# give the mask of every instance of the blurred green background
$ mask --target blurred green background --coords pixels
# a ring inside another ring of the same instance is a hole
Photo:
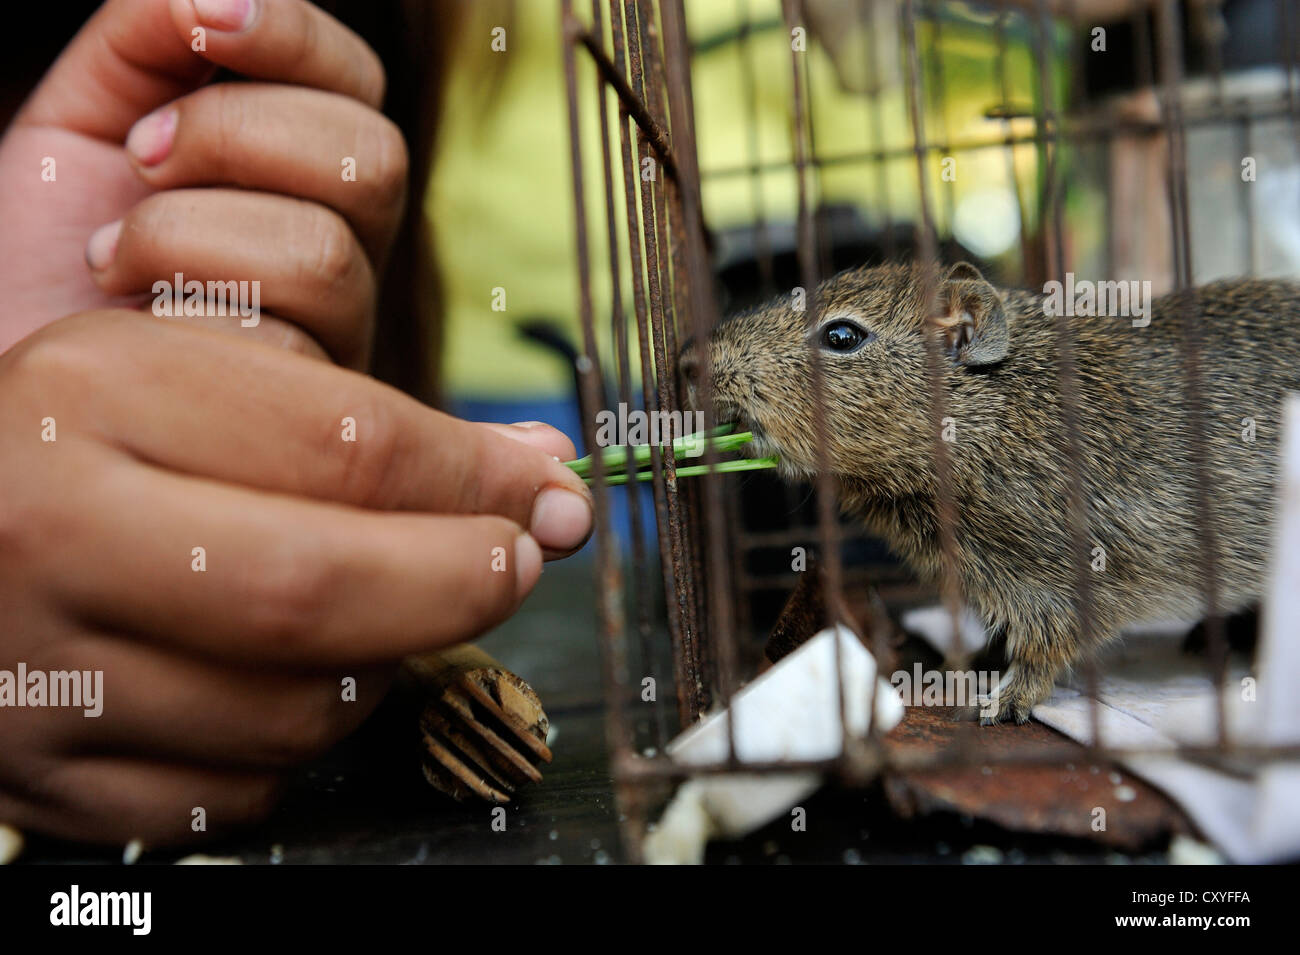
[[[548,317],[578,340],[573,215],[558,3],[476,4],[452,66],[445,118],[426,207],[446,285],[445,387],[454,405],[565,400],[572,394],[572,376],[564,360],[517,335],[516,326],[526,319]],[[792,156],[791,34],[780,20],[780,0],[721,0],[687,3],[705,216],[712,229],[749,224],[759,208],[770,222],[793,223],[797,201]],[[868,223],[914,223],[918,190],[903,72],[906,68],[890,4],[880,5],[870,35],[856,21],[834,22],[832,1],[821,34],[835,37],[835,62],[815,34],[808,39],[808,77],[816,153],[824,158],[871,149],[899,149],[901,156],[886,163],[882,177],[871,164],[856,162],[824,167],[813,201],[851,201]],[[1032,129],[1032,120],[986,119],[985,110],[1005,100],[1032,114],[1037,76],[1022,18],[1011,18],[1004,66],[1010,96],[1004,96],[990,17],[957,2],[943,5],[940,29],[921,21],[917,43],[928,65],[940,57],[944,97],[928,96],[927,137],[932,141],[991,140]],[[1036,146],[958,152],[953,182],[942,181],[939,155],[928,164],[935,225],[987,260],[1005,262],[1007,278],[1017,277],[1022,209],[1034,209]],[[578,54],[578,75],[597,326],[606,327],[609,287],[594,69],[585,53]],[[751,163],[755,147],[758,162],[775,166],[755,180],[749,175],[709,176],[713,172]],[[878,114],[867,96],[844,87],[870,84],[872,63],[878,75]],[[506,51],[491,51],[493,27],[506,28]],[[734,41],[738,25],[750,22],[753,34],[745,44]],[[618,156],[616,113],[611,110],[614,157]],[[753,77],[752,112],[745,85],[746,74]]]

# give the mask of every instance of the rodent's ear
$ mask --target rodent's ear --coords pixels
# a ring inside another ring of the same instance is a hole
[[[985,279],[979,269],[970,262],[962,261],[950,267],[945,277],[946,282],[961,280],[968,280],[987,284]]]
[[[995,289],[982,275],[976,267],[965,261],[953,266],[946,274],[940,298],[942,313],[933,321],[942,331],[947,349],[954,362],[969,367],[980,367],[995,364],[1006,358],[1010,347],[1008,322],[1003,302]]]

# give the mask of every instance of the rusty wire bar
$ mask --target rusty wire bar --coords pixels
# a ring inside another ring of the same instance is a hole
[[[1154,54],[1149,18],[1148,0],[1132,0],[1129,25],[1133,35],[1133,75],[1135,79],[1135,89],[1145,91],[1155,89]],[[1136,254],[1129,257],[1133,263],[1145,261],[1149,234],[1144,230],[1139,232],[1139,241],[1142,247],[1136,250]],[[1157,121],[1154,125],[1153,136],[1163,137],[1163,130]]]
[[[926,154],[959,153],[998,149],[1013,145],[1044,145],[1058,140],[1071,143],[1090,143],[1123,135],[1156,137],[1163,134],[1163,123],[1118,119],[1112,121],[1076,122],[1054,134],[1038,131],[1010,136],[994,136],[975,139],[957,139],[950,142],[928,141],[923,148]],[[1289,107],[1280,102],[1262,107],[1229,103],[1222,112],[1203,111],[1197,115],[1184,118],[1183,126],[1188,129],[1221,125],[1227,119],[1249,119],[1259,122],[1292,116]],[[885,149],[861,150],[809,158],[809,164],[823,169],[846,165],[874,163],[914,158],[918,147],[914,143]],[[775,160],[758,163],[714,167],[703,172],[705,181],[785,170],[789,163]]]
[[[736,0],[741,101],[749,121],[747,163],[700,172],[683,0],[607,0],[609,52],[600,0],[593,0],[590,27],[573,17],[572,0],[562,0],[583,346],[587,362],[581,384],[589,406],[601,379],[593,313],[575,61],[579,46],[591,57],[596,77],[612,292],[609,323],[620,401],[631,404],[633,365],[639,367],[642,406],[665,413],[684,409],[676,366],[680,337],[702,341],[718,320],[700,182],[743,173],[750,178],[753,248],[762,284],[775,275],[763,178],[770,171],[793,171],[797,193],[796,250],[810,329],[819,320],[818,280],[834,255],[821,221],[823,169],[856,163],[873,165],[877,221],[883,217],[888,259],[894,257],[889,163],[910,158],[918,175],[917,252],[927,318],[936,312],[939,244],[932,202],[934,157],[1001,149],[1019,218],[1022,268],[1035,282],[1066,274],[1066,147],[1076,144],[1109,148],[1125,137],[1145,145],[1165,142],[1175,293],[1184,295],[1194,282],[1187,177],[1186,130],[1199,127],[1238,128],[1248,151],[1255,123],[1297,114],[1290,18],[1280,32],[1287,61],[1287,100],[1224,95],[1221,36],[1202,36],[1214,88],[1207,108],[1183,104],[1183,55],[1175,0],[1159,0],[1153,20],[1142,2],[1131,7],[1135,44],[1134,76],[1162,94],[1158,119],[1124,119],[1100,109],[1081,120],[1057,103],[1055,69],[1064,62],[1077,103],[1084,101],[1078,51],[1057,48],[1054,15],[1077,15],[1076,0],[1036,0],[1012,14],[1001,4],[987,27],[998,45],[993,80],[997,102],[984,116],[1000,124],[1000,136],[952,138],[942,50],[921,50],[917,0],[900,0],[900,41],[911,142],[900,147],[886,140],[878,38],[866,31],[866,149],[822,156],[816,143],[809,54],[791,49],[791,159],[765,160],[760,150],[752,23],[747,0]],[[726,705],[750,669],[738,643],[756,587],[791,584],[796,575],[750,571],[744,553],[806,540],[808,527],[769,532],[738,528],[740,510],[723,474],[678,485],[675,459],[653,445],[650,455],[655,523],[680,727],[687,727],[711,705]],[[639,848],[643,783],[736,769],[736,726],[729,720],[727,757],[713,766],[685,766],[635,753],[636,728],[628,723],[627,625],[634,618],[643,661],[653,663],[649,615],[650,554],[633,511],[631,618],[624,612],[620,563],[608,531],[597,529],[598,597],[610,757],[630,852]],[[1198,573],[1204,584],[1218,711],[1218,745],[1175,749],[1184,757],[1220,753],[1227,742],[1223,687],[1227,659],[1217,595],[1217,536],[1209,494],[1203,413],[1201,318],[1190,295],[1184,299],[1184,364],[1198,525],[1203,529]],[[1088,478],[1082,466],[1081,389],[1072,326],[1065,314],[1054,316],[1062,439],[1067,468],[1065,503],[1080,643],[1087,646],[1098,622],[1088,564]],[[960,732],[944,752],[887,755],[874,739],[874,706],[867,740],[848,733],[843,682],[837,687],[843,748],[829,760],[742,764],[747,772],[814,770],[854,777],[881,766],[903,769],[1059,760],[1031,747],[995,754],[972,748],[971,733]],[[952,625],[956,655],[962,591],[954,452],[941,437],[950,399],[937,337],[925,335],[935,476],[935,533],[939,546],[939,591]],[[843,566],[834,486],[824,441],[817,441],[816,528],[829,621],[857,629],[845,586],[893,580],[881,567]],[[1013,101],[1008,49],[1011,18],[1023,18],[1039,96],[1031,111]],[[1016,160],[1019,146],[1038,150],[1037,222],[1032,221]],[[810,347],[814,431],[825,436],[828,418],[820,353]],[[1092,747],[1101,747],[1097,669],[1086,657]],[[623,209],[618,204],[608,111],[612,91],[617,111]],[[716,423],[707,361],[696,394],[709,427]],[[785,29],[806,25],[802,0],[781,0]],[[938,3],[919,0],[934,42],[944,35]],[[609,495],[599,472],[593,487],[599,522],[608,522]],[[864,633],[879,663],[887,660],[882,633]],[[1233,752],[1277,756],[1287,747],[1242,747]],[[1247,208],[1248,260],[1254,270],[1253,210]],[[861,0],[862,22],[876,25],[876,4]],[[1106,746],[1106,758],[1156,752]],[[946,227],[953,230],[955,192],[946,193]],[[1114,227],[1107,229],[1107,263],[1114,268]],[[657,744],[665,738],[664,709],[656,710]],[[630,273],[632,305],[628,315],[622,281]],[[594,447],[594,422],[583,421],[584,437]],[[716,464],[718,452],[710,445],[704,460]],[[1031,120],[1032,132],[1018,131],[1016,122]],[[837,682],[844,679],[836,643]]]
[[[879,150],[884,148],[883,110],[880,102],[883,79],[880,74],[875,26],[876,6],[872,0],[861,0],[856,11],[862,24],[864,69],[867,73],[868,96],[866,133],[868,146],[873,142]],[[889,653],[883,628],[873,623],[867,636],[877,668],[878,676],[868,696],[869,703],[867,736],[870,741],[878,734],[876,697],[882,670]],[[887,163],[876,163],[876,196],[883,222],[885,260],[892,260],[895,254],[893,229],[891,220]],[[847,586],[847,576],[841,568],[839,585],[841,589]],[[872,759],[880,760],[879,750],[871,750]],[[844,696],[841,674],[840,698],[842,707]],[[865,751],[855,757],[863,761],[866,757]],[[867,586],[875,586],[878,580],[872,579]]]
[[[676,218],[673,224],[674,243],[669,243],[668,198],[678,178],[664,174],[648,184],[641,182],[643,222],[654,221],[653,235],[646,233],[647,249],[654,248],[654,264],[648,270],[655,341],[656,376],[661,410],[681,408],[675,376],[677,345],[675,330],[677,316],[685,313],[682,301],[689,282],[680,263],[684,245],[679,236],[682,225]],[[674,456],[663,457],[663,482],[672,547],[673,592],[679,603],[681,625],[682,678],[677,687],[679,716],[683,727],[706,709],[708,701],[702,677],[700,610],[695,540],[691,532],[693,506],[689,494],[683,495],[678,486]],[[667,127],[668,117],[661,93],[665,82],[655,12],[649,0],[626,0],[625,17],[629,42],[629,61],[637,93],[642,97],[651,116]],[[671,306],[665,297],[664,289],[671,289]]]
[[[1209,491],[1208,456],[1201,362],[1203,347],[1203,323],[1193,283],[1185,130],[1182,123],[1180,18],[1174,0],[1161,0],[1156,27],[1160,50],[1160,70],[1164,96],[1162,105],[1168,132],[1168,174],[1175,257],[1175,294],[1181,298],[1183,320],[1184,376],[1186,385],[1185,408],[1190,435],[1196,521],[1202,531],[1199,540],[1199,566],[1206,602],[1206,630],[1209,647],[1211,676],[1216,689],[1216,719],[1219,744],[1228,747],[1227,719],[1224,696],[1227,668],[1227,645],[1219,603],[1218,558],[1218,529]]]
[[[610,504],[602,457],[597,451],[595,420],[581,421],[586,446],[593,450],[593,497],[596,520],[597,564],[597,611],[604,639],[601,656],[602,676],[607,704],[606,735],[609,750],[615,760],[631,751],[626,722],[619,675],[626,674],[625,622],[622,604],[622,582],[616,541],[609,523]],[[589,409],[599,407],[603,383],[595,332],[585,199],[575,47],[581,26],[573,14],[573,0],[561,0],[564,70],[575,217],[575,252],[579,284],[579,313],[582,326],[585,362],[580,369],[580,383]],[[634,860],[639,853],[640,809],[636,793],[616,780],[616,796],[622,810],[624,839]]]
[[[810,110],[807,102],[805,53],[791,45],[793,120],[792,139],[797,191],[797,247],[801,279],[805,289],[805,325],[811,331],[817,328],[819,316],[818,287],[818,246],[814,213],[809,204],[808,190],[808,156],[811,150]],[[857,633],[843,596],[841,559],[837,520],[837,497],[831,476],[825,440],[818,440],[815,447],[817,522],[821,553],[818,569],[829,625],[834,627],[843,623]],[[826,394],[822,358],[811,335],[807,344],[813,403],[813,428],[819,436],[827,435]],[[850,745],[843,674],[842,649],[838,637],[834,641],[836,702],[845,755]],[[806,26],[802,0],[783,0],[782,7],[788,30]],[[874,689],[873,681],[870,712],[874,718]]]
[[[599,75],[596,80],[596,100],[601,140],[602,170],[611,281],[611,332],[617,376],[617,394],[625,409],[631,407],[631,374],[627,322],[622,300],[623,290],[621,273],[608,114],[605,91],[607,86]],[[625,489],[627,499],[633,585],[631,596],[642,666],[648,669],[654,664],[649,600],[650,586],[643,527],[641,520],[641,490],[639,484],[630,480]],[[654,707],[655,747],[661,747],[667,735],[661,707]],[[603,20],[600,0],[592,0],[592,35],[603,37]],[[634,448],[628,445],[624,464],[629,474],[636,471]],[[627,107],[620,102],[623,135],[626,140]],[[628,674],[626,668],[618,677],[622,684],[628,683]],[[612,38],[617,28],[611,23]],[[647,400],[644,407],[649,410],[650,404]]]
[[[675,175],[675,162],[665,129],[650,115],[643,101],[631,88],[614,62],[607,57],[600,45],[600,37],[584,30],[577,34],[577,38],[588,51],[605,81],[615,90],[622,105],[637,123],[646,138],[658,154],[660,161],[668,171]]]
[[[797,153],[792,149],[795,159],[795,169],[798,179],[806,180],[810,170],[819,179],[820,168],[808,162],[808,158],[819,154],[817,135],[816,108],[809,95],[812,85],[810,64],[812,49],[805,49],[800,56],[796,56],[794,65],[800,74],[798,80],[803,92],[801,97],[797,94],[793,96],[795,108],[795,123],[806,141],[803,146],[804,160],[801,165],[797,160]],[[834,272],[831,257],[831,241],[830,230],[821,227],[823,207],[819,201],[813,210],[810,232],[813,238],[816,268],[813,277],[831,276]],[[803,17],[803,0],[795,0],[794,9],[799,17]],[[803,241],[804,235],[797,219],[797,243]],[[801,281],[807,282],[807,276],[801,276]],[[820,198],[820,188],[815,191]]]
[[[740,23],[737,47],[742,86],[745,98],[744,107],[748,121],[747,148],[751,163],[756,165],[760,161],[759,116],[756,73],[753,62],[752,27],[748,0],[736,0]],[[751,177],[751,200],[754,218],[753,229],[755,252],[759,274],[761,296],[766,298],[776,293],[773,257],[770,243],[763,190],[764,180],[762,174],[756,172]]]
[[[937,332],[927,326],[924,333],[928,384],[931,390],[932,432],[936,478],[936,530],[941,552],[940,581],[941,596],[951,621],[953,651],[960,646],[960,610],[963,599],[957,557],[955,492],[953,486],[953,465],[947,445],[942,436],[948,414],[948,399]],[[921,269],[923,318],[927,319],[935,314],[937,298],[934,276],[929,273],[938,259],[934,223],[930,214],[929,181],[927,166],[927,130],[921,92],[922,76],[915,26],[914,0],[904,0],[902,24],[907,65],[906,74],[909,86],[908,107],[913,133],[913,145],[918,181],[917,247]]]
[[[1008,11],[1000,10],[996,18],[994,27],[997,52],[995,69],[999,99],[998,110],[1004,128],[1008,179],[1014,195],[1017,212],[1022,265],[1022,281],[1026,279],[1028,270],[1026,262],[1029,254],[1029,223],[1020,176],[1017,168],[1013,126],[1016,110],[1008,77],[1007,50],[1007,27]]]
[[[876,145],[873,151],[878,154],[885,150],[885,138],[883,108],[881,102],[884,79],[881,73],[876,37],[877,7],[875,0],[860,0],[859,11],[864,20],[864,56],[868,79],[868,128],[867,143]],[[882,159],[875,163],[875,185],[883,229],[885,259],[892,262],[896,256],[889,192],[889,168],[886,160]]]
[[[666,396],[656,385],[656,370],[652,352],[650,309],[658,309],[659,298],[657,248],[638,217],[637,198],[638,165],[630,133],[630,110],[621,100],[619,106],[619,130],[626,223],[640,366],[642,403],[646,410],[666,411]],[[673,657],[675,687],[686,685],[685,656],[682,646],[682,623],[680,603],[672,597],[674,586],[672,569],[675,565],[674,537],[668,525],[670,509],[662,476],[664,465],[660,448],[652,442],[651,448],[652,492],[661,572],[665,596],[665,610]],[[624,38],[623,13],[617,0],[609,0],[611,35],[616,67],[621,74],[627,69],[625,47],[637,52],[635,44],[627,44]],[[656,706],[657,750],[667,739],[662,707]],[[631,65],[635,95],[640,96],[640,59],[633,55]],[[654,337],[657,342],[662,336],[662,316],[657,312]],[[642,236],[647,235],[642,263]],[[679,708],[679,723],[686,714]],[[647,304],[647,287],[653,303]]]
[[[942,55],[943,35],[940,6],[937,0],[925,0],[926,18],[931,22],[931,53],[927,60],[929,64],[929,81],[926,85],[931,95],[931,102],[928,111],[930,115],[938,117],[939,135],[942,142],[951,142],[950,123],[948,113],[949,101]],[[955,191],[956,179],[945,179],[941,177],[945,223],[950,233],[955,219]]]
[[[1007,750],[984,750],[974,753],[968,748],[956,746],[943,750],[911,754],[900,752],[881,754],[879,766],[894,772],[908,772],[981,767],[1059,765],[1080,759],[1078,744],[1064,737],[1058,745],[1031,744]],[[727,762],[685,765],[662,759],[627,758],[617,763],[616,774],[629,782],[656,780],[678,781],[698,776],[720,775],[735,772],[735,767]],[[1213,763],[1224,754],[1223,748],[1216,744],[1167,747],[1114,746],[1105,748],[1106,759],[1180,758],[1190,762]],[[842,757],[821,759],[761,760],[746,761],[742,767],[747,774],[806,772],[833,773],[842,768]],[[1300,744],[1233,746],[1234,756],[1258,760],[1300,760]]]
[[[1286,97],[1289,110],[1294,117],[1300,116],[1300,100],[1295,85],[1296,46],[1297,38],[1292,36],[1291,12],[1292,0],[1277,0],[1279,19],[1278,41],[1281,48],[1282,58],[1285,65],[1286,89]]]
[[[680,624],[681,678],[677,686],[679,716],[684,726],[707,706],[700,662],[700,599],[697,594],[690,495],[678,488],[675,458],[671,455],[661,459],[672,554],[672,592],[678,603]],[[654,250],[654,266],[648,267],[657,387],[661,410],[681,408],[675,376],[676,353],[675,316],[680,309],[679,297],[688,278],[674,283],[675,262],[680,255],[680,243],[669,243],[666,191],[676,182],[676,175],[664,174],[641,186],[643,222],[654,221],[654,233],[645,232],[647,250]],[[628,41],[628,65],[632,72],[634,88],[650,114],[663,129],[670,127],[660,91],[664,82],[655,13],[650,0],[625,0],[625,25]],[[642,159],[649,157],[652,148],[641,135]]]
[[[678,146],[680,173],[673,217],[683,225],[685,266],[692,279],[687,302],[696,339],[703,343],[718,321],[711,266],[706,252],[704,219],[702,213],[684,7],[681,0],[666,0],[662,7],[665,79],[674,140]],[[708,642],[716,660],[719,701],[725,708],[737,686],[734,616],[729,585],[730,564],[725,550],[726,534],[717,525],[726,511],[722,499],[723,475],[711,471],[703,476],[703,521],[709,525],[700,542],[707,564],[707,584],[709,633]],[[712,401],[712,375],[707,362],[703,363],[699,398],[708,431],[717,423]],[[736,763],[735,719],[728,720],[728,762]],[[716,468],[718,453],[711,440],[706,443],[704,463]]]
[[[1239,203],[1244,225],[1244,249],[1247,265],[1247,271],[1251,276],[1258,274],[1258,256],[1256,244],[1257,227],[1253,194],[1244,188],[1238,188]],[[1253,156],[1253,122],[1244,118],[1240,123],[1240,136],[1243,156]]]
[[[1075,612],[1078,647],[1092,647],[1095,628],[1095,603],[1087,558],[1090,523],[1088,513],[1089,496],[1082,460],[1083,437],[1080,426],[1079,372],[1075,354],[1074,334],[1066,307],[1053,317],[1057,348],[1059,397],[1067,463],[1066,521],[1076,588]],[[1064,183],[1060,174],[1061,148],[1059,140],[1047,146],[1046,167],[1040,199],[1039,221],[1045,244],[1050,240],[1051,254],[1044,257],[1051,278],[1063,281],[1066,271],[1063,211]],[[1050,69],[1051,21],[1044,0],[1039,0],[1038,16],[1031,37],[1040,85],[1038,125],[1042,129],[1058,129]],[[1091,748],[1101,748],[1099,682],[1098,666],[1091,653],[1085,653],[1084,665],[1089,703]]]

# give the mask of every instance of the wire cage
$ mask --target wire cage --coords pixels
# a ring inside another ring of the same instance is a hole
[[[1269,147],[1296,161],[1300,130],[1300,14],[1288,0],[1273,3],[1264,81],[1242,82],[1224,26],[1221,0],[1106,0],[1111,47],[1100,77],[1086,55],[1097,41],[1086,0],[1013,0],[962,3],[925,0],[785,0],[758,16],[758,0],[735,0],[735,21],[716,36],[689,35],[684,0],[593,0],[590,9],[561,0],[583,351],[580,388],[584,408],[601,408],[609,379],[621,403],[669,414],[687,405],[676,357],[689,339],[703,340],[726,311],[797,286],[807,291],[806,320],[817,324],[817,283],[842,267],[874,261],[979,261],[1007,284],[1033,289],[1080,266],[1096,274],[1153,276],[1159,290],[1179,292],[1212,274],[1285,271],[1260,233],[1259,205],[1248,189],[1222,189],[1218,207],[1197,213],[1189,188],[1189,136],[1199,144],[1190,159],[1229,165],[1234,178],[1241,160]],[[712,765],[683,767],[662,754],[668,736],[728,701],[757,670],[756,642],[777,623],[775,612],[800,577],[769,557],[803,545],[815,551],[825,619],[848,626],[884,661],[890,638],[863,594],[869,585],[889,603],[941,598],[956,634],[962,595],[955,567],[950,451],[940,436],[947,407],[937,337],[930,336],[927,358],[942,563],[938,592],[929,591],[839,514],[835,486],[822,466],[809,500],[766,479],[713,473],[679,482],[675,460],[652,445],[649,493],[631,492],[627,551],[611,531],[607,464],[596,454],[597,586],[609,750],[629,856],[637,859],[645,831],[649,783],[737,768],[736,752]],[[1199,309],[1186,307],[1182,314],[1183,369],[1193,430],[1193,479],[1211,673],[1220,694],[1215,752],[1230,744],[1222,702],[1227,647],[1217,581],[1222,544],[1215,519],[1200,396],[1206,369]],[[1075,612],[1085,635],[1094,624],[1086,516],[1088,484],[1079,459],[1079,385],[1069,322],[1056,317],[1060,396],[1069,480],[1064,522],[1077,555]],[[693,68],[723,55],[732,58],[739,94],[724,104],[750,127],[726,164],[701,169]],[[1000,169],[1013,230],[995,256],[979,249],[980,205],[964,212],[944,163]],[[855,736],[842,721],[844,744],[835,759],[801,763],[743,764],[747,772],[821,769],[848,780],[863,779],[898,759],[875,730]],[[775,156],[758,132],[759,79],[780,76],[787,100],[788,154]],[[855,109],[860,139],[850,146],[825,134],[813,73],[837,75],[850,105],[829,118],[838,124]],[[949,71],[949,37],[980,37],[988,54],[982,88]],[[749,220],[728,231],[708,228],[707,201],[715,188],[747,193]],[[677,707],[645,705],[645,677],[658,675],[666,641]],[[810,348],[814,429],[826,433],[825,389],[817,351]],[[1216,217],[1208,254],[1194,255],[1195,215]],[[944,766],[975,758],[973,748],[959,746],[923,758]],[[976,122],[954,118],[954,82],[977,107]],[[907,136],[890,135],[886,115],[901,92]],[[715,427],[707,369],[697,388],[707,428]],[[1097,740],[1097,665],[1084,661],[1084,676],[1094,699],[1092,740]],[[599,157],[585,156],[584,124],[599,124]],[[609,300],[595,301],[594,269],[609,269]],[[834,54],[859,42],[853,78]],[[596,448],[596,426],[589,412],[583,420],[585,445]],[[1025,747],[1007,759],[1050,759],[1054,755]],[[1291,747],[1254,756],[1296,755]],[[641,530],[646,508],[654,534]]]

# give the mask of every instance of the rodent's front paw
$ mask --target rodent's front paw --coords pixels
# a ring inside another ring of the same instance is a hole
[[[1024,723],[1029,720],[1033,706],[1049,697],[1053,687],[1052,677],[1012,663],[997,685],[987,694],[976,698],[982,725],[991,725],[1008,718],[1013,719],[1017,723]]]

